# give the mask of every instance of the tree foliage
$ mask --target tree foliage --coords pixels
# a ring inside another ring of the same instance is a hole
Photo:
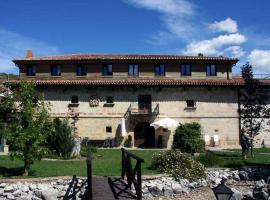
[[[251,145],[251,155],[252,153],[254,138],[262,132],[260,131],[264,128],[264,124],[267,116],[269,116],[269,109],[266,103],[267,95],[261,86],[259,80],[254,78],[253,73],[252,66],[248,63],[241,68],[242,72],[242,77],[245,81],[244,88],[240,90],[240,106],[239,113],[241,120],[241,134],[245,134],[245,135],[249,136]]]
[[[40,160],[46,149],[45,145],[46,139],[48,135],[51,130],[51,123],[48,112],[49,106],[45,104],[42,99],[38,100],[35,96],[35,88],[33,84],[28,82],[22,81],[17,89],[13,93],[7,96],[6,104],[12,113],[10,121],[7,125],[5,132],[5,136],[9,145],[12,150],[11,155],[12,157],[16,156],[22,159],[24,163],[24,175],[28,175],[31,164],[33,164],[35,160]],[[1,109],[7,109],[1,106]]]
[[[200,152],[204,150],[205,146],[204,140],[202,138],[201,130],[201,126],[199,123],[195,122],[191,123],[180,124],[177,128],[175,132],[173,144],[173,148],[175,149],[179,149],[183,152],[190,153]]]
[[[55,118],[53,121],[53,129],[50,133],[47,139],[47,145],[50,151],[58,156],[67,158],[71,156],[70,155],[74,146],[74,139],[72,127],[68,124],[68,120],[66,119],[65,118],[62,122],[59,118]]]

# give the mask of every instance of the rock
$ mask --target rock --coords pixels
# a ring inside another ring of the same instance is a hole
[[[12,194],[8,194],[6,197],[6,198],[11,200],[15,200],[15,198]]]
[[[230,189],[234,192],[231,198],[231,200],[242,200],[243,196],[242,193],[237,190],[233,188]]]
[[[183,192],[183,189],[181,184],[177,183],[173,183],[171,186],[172,189],[174,194],[179,194]]]
[[[20,189],[15,191],[12,193],[15,197],[16,197],[20,196],[22,191]]]
[[[6,193],[10,193],[14,192],[14,187],[11,185],[7,185],[4,189],[5,194]]]
[[[4,191],[5,190],[1,188],[0,191],[0,196],[3,195]]]
[[[262,179],[258,181],[257,181],[255,185],[256,190],[257,189],[264,188],[266,185],[265,181]]]
[[[164,186],[163,190],[163,194],[166,196],[170,196],[174,194],[173,189],[169,186]]]
[[[43,190],[42,193],[42,198],[45,200],[57,200],[58,193],[56,191],[50,190]]]
[[[238,174],[234,174],[233,177],[234,180],[239,181],[240,181],[240,178]]]
[[[26,192],[30,191],[29,190],[29,187],[26,185],[22,185],[21,187],[21,191]]]
[[[163,187],[159,185],[155,185],[157,186],[149,187],[149,192],[154,196],[158,196],[163,195]]]
[[[33,191],[36,189],[37,189],[37,185],[35,184],[30,184],[29,187],[30,190]]]
[[[248,180],[249,178],[248,173],[245,171],[239,171],[238,174],[241,180]]]
[[[6,187],[6,183],[1,183],[0,186],[0,188],[5,188]]]

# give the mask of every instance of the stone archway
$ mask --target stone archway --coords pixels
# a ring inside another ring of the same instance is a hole
[[[136,125],[134,129],[134,145],[135,147],[146,148],[154,148],[155,146],[155,130],[152,126],[151,127],[149,122],[141,122]]]

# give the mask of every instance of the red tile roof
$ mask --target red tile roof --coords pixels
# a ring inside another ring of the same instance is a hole
[[[33,83],[37,85],[90,85],[95,86],[102,85],[100,86],[117,85],[124,85],[131,86],[135,85],[142,86],[148,86],[146,85],[153,86],[190,86],[188,85],[197,86],[239,86],[244,84],[244,83],[243,79],[232,79],[228,80],[214,79],[195,79],[197,80],[191,79],[182,80],[164,79],[130,79],[124,80],[106,79],[84,80],[61,80],[57,79],[59,80],[33,80]],[[16,84],[20,81],[15,81]],[[269,83],[267,84],[270,84],[270,80]]]
[[[23,58],[17,58],[12,61],[16,63],[24,61],[73,61],[94,60],[145,60],[195,60],[204,61],[202,60],[209,61],[228,61],[234,63],[238,62],[238,58],[218,57],[196,56],[191,56],[169,55],[165,55],[143,54],[67,54],[67,55],[45,56],[38,56]]]

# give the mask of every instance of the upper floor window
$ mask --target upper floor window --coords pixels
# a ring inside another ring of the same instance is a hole
[[[51,75],[54,76],[61,76],[61,66],[59,65],[53,65],[51,68]]]
[[[209,64],[208,66],[207,64],[206,75],[209,76],[216,76],[217,74],[216,67],[217,66],[213,64]]]
[[[129,67],[128,71],[128,75],[133,76],[138,76],[139,74],[139,65],[137,64],[130,64]]]
[[[106,64],[108,65],[104,65],[102,71],[102,75],[105,76],[112,76],[113,74],[113,68],[112,64]]]
[[[77,65],[76,71],[76,75],[79,76],[86,76],[87,74],[87,67],[84,65]]]
[[[71,102],[72,104],[76,104],[79,103],[79,99],[78,96],[71,96]]]
[[[165,70],[165,65],[163,64],[159,64],[161,65],[156,65],[155,68],[155,75],[158,76],[165,76],[166,71]]]
[[[29,76],[35,76],[36,74],[36,65],[28,65],[26,68],[26,75]]]
[[[181,75],[184,76],[191,76],[191,68],[190,64],[181,64]]]

